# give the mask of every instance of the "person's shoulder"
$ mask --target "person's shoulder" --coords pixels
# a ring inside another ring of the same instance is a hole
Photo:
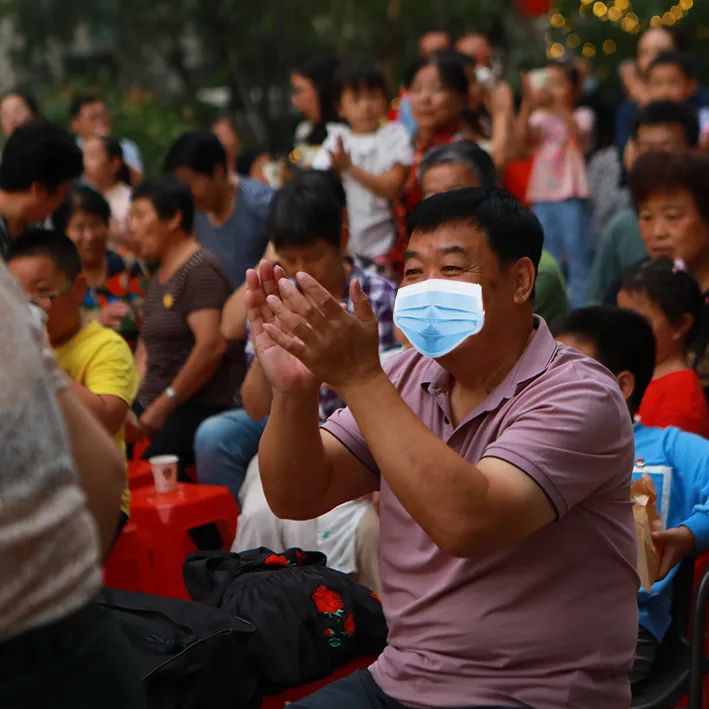
[[[206,248],[201,248],[193,254],[184,265],[188,276],[193,276],[197,275],[204,276],[213,276],[222,280],[228,281],[227,275],[217,256],[210,250]]]
[[[377,130],[377,136],[383,143],[398,142],[410,142],[410,136],[404,125],[400,122],[395,120],[383,123]]]
[[[609,220],[603,233],[614,233],[618,232],[623,233],[630,229],[638,230],[637,215],[633,209],[627,209],[619,212],[609,219]]]
[[[702,474],[706,476],[706,463],[709,456],[709,440],[697,434],[684,431],[674,426],[668,426],[663,428],[646,426],[636,423],[634,427],[634,434],[637,457],[642,458],[648,463],[665,463],[671,465],[680,474],[689,472],[685,461],[691,461],[702,468]]]
[[[538,275],[544,275],[558,280],[563,283],[563,275],[560,267],[554,256],[544,249],[543,249],[541,253],[538,269]]]
[[[270,186],[257,181],[251,178],[239,175],[239,187],[241,195],[247,203],[259,207],[268,206],[276,192]]]

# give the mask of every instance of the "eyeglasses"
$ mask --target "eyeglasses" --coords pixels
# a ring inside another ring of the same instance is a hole
[[[30,295],[30,299],[34,302],[41,301],[53,303],[58,298],[68,292],[74,284],[75,280],[68,280],[60,289],[51,291],[46,289],[40,289],[31,294]]]

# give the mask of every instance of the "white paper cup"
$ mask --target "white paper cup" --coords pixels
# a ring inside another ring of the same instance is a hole
[[[149,462],[152,470],[156,492],[161,493],[171,492],[177,490],[177,471],[179,459],[177,455],[160,455],[149,458]]]

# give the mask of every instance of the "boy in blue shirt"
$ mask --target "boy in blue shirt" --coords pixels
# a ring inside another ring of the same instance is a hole
[[[709,441],[697,435],[687,433],[673,427],[663,429],[646,427],[636,422],[634,428],[636,462],[633,474],[634,480],[646,474],[652,478],[657,492],[657,506],[665,531],[652,534],[661,557],[658,578],[649,593],[641,589],[638,593],[639,615],[639,636],[635,659],[630,678],[633,685],[644,679],[650,674],[658,647],[670,625],[673,582],[678,563],[689,553],[709,550]],[[557,340],[600,361],[615,376],[628,404],[631,416],[635,414],[653,373],[655,353],[655,340],[649,324],[637,314],[610,306],[597,306],[573,311],[557,330]]]

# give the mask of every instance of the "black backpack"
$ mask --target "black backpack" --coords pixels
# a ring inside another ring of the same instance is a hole
[[[98,602],[118,624],[134,650],[136,659],[141,669],[149,709],[203,709],[211,706],[226,709],[256,709],[261,703],[256,672],[246,653],[246,642],[254,630],[251,624],[233,614],[191,602],[125,591],[104,589],[99,595]]]
[[[255,629],[248,642],[249,654],[258,671],[262,691],[269,693],[326,677],[337,667],[360,655],[378,654],[386,644],[387,628],[380,602],[374,593],[345,574],[326,567],[326,558],[321,552],[306,552],[296,548],[278,554],[262,547],[241,553],[203,552],[188,556],[184,568],[185,585],[194,600],[232,613],[251,622]]]

